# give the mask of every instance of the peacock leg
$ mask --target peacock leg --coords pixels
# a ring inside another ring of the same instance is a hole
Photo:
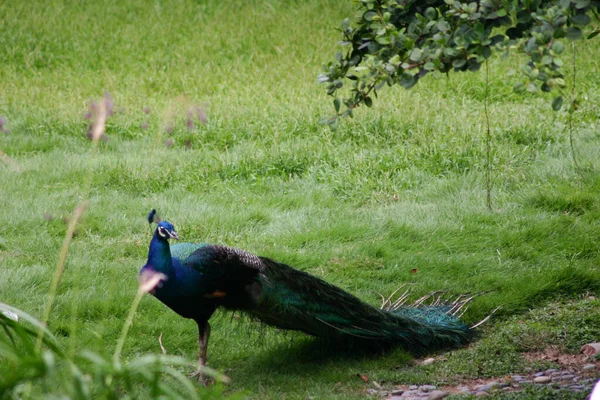
[[[199,382],[206,386],[210,382],[210,378],[205,375],[203,371],[203,367],[205,367],[207,362],[207,350],[210,333],[210,324],[206,321],[198,322],[197,320],[199,331],[199,335],[198,339],[199,349],[198,370],[193,373],[190,377],[197,377]]]

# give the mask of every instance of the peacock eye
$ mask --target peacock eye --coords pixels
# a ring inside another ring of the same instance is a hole
[[[158,232],[160,236],[165,237],[167,236],[167,233],[165,229],[161,227],[159,227]]]

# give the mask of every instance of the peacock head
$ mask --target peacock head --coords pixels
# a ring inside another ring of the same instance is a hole
[[[156,231],[159,237],[166,239],[174,239],[179,240],[179,237],[174,227],[170,222],[161,220],[157,213],[155,209],[152,209],[148,216],[148,221],[150,224],[155,223],[158,225]]]
[[[179,240],[179,237],[174,227],[170,222],[166,221],[160,221],[158,224],[156,231],[159,236],[165,239],[174,239]]]

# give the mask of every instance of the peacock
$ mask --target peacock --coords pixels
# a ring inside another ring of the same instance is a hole
[[[436,348],[460,346],[473,339],[475,326],[471,327],[460,321],[460,312],[475,296],[462,296],[451,302],[446,302],[436,293],[423,297],[410,306],[405,305],[407,291],[394,301],[391,296],[383,301],[382,308],[372,306],[339,288],[321,279],[277,261],[223,245],[180,243],[169,245],[169,239],[180,239],[172,223],[159,219],[154,208],[148,215],[148,223],[158,222],[150,243],[147,262],[140,274],[161,274],[161,283],[150,293],[182,317],[194,320],[198,327],[199,369],[193,374],[205,383],[201,368],[206,365],[208,343],[211,330],[209,320],[217,308],[241,311],[262,322],[281,329],[300,331],[310,335],[338,342],[356,342],[381,345],[400,345],[409,350],[427,350]]]

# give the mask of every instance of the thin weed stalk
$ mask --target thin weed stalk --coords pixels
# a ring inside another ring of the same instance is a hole
[[[569,136],[569,141],[571,153],[575,168],[581,176],[582,170],[578,162],[573,140],[573,114],[577,107],[576,90],[576,81],[577,75],[576,60],[576,56],[575,43],[573,40],[571,44],[572,46],[573,68],[573,82],[571,92],[571,106],[569,110],[568,116]]]
[[[132,324],[134,316],[145,293],[152,292],[161,282],[167,278],[164,274],[155,272],[151,272],[140,275],[140,284],[138,290],[130,308],[126,319],[121,331],[113,356],[113,361],[116,365],[120,360],[121,353],[130,327]]]
[[[41,322],[45,327],[47,325],[58,288],[64,274],[67,257],[74,233],[84,213],[88,206],[93,176],[90,167],[86,176],[83,193],[83,199],[75,208],[69,221],[63,242],[59,254],[56,268],[51,283],[43,313]],[[92,143],[89,161],[97,152],[98,144],[105,131],[107,112],[105,100],[97,103],[96,109],[96,113],[91,136]],[[44,332],[40,330],[37,338],[36,349],[39,354],[42,347]]]
[[[122,350],[130,328],[133,322],[133,319],[141,301],[145,292],[140,287],[138,290],[130,308],[126,319],[124,323],[119,337],[117,342],[113,356],[113,361],[116,365],[120,360]]]
[[[491,133],[489,116],[488,107],[489,85],[489,69],[488,62],[486,59],[485,64],[485,85],[484,108],[486,123],[486,193],[486,203],[488,208],[490,212],[493,212],[492,199],[492,168],[491,145]]]

